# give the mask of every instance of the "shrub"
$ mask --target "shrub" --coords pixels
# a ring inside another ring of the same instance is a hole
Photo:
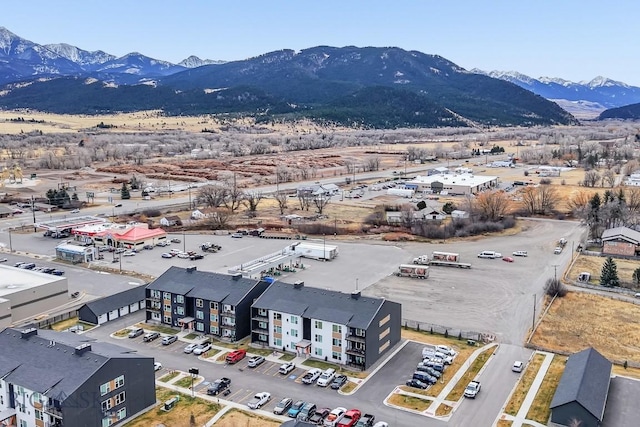
[[[567,289],[561,281],[555,278],[550,278],[546,281],[544,289],[546,294],[552,297],[554,296],[563,297],[568,293]]]

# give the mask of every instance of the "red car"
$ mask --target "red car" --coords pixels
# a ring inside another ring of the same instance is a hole
[[[351,409],[346,411],[338,421],[335,427],[353,427],[358,421],[361,417],[361,411],[357,409]]]
[[[514,259],[512,257],[506,256],[502,258],[504,260],[502,261],[509,262],[514,262]]]
[[[226,357],[226,362],[229,364],[234,364],[243,359],[246,355],[246,351],[243,349],[238,349],[240,350],[235,350],[229,353]]]

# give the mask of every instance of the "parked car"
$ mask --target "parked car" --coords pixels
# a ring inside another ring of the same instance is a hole
[[[350,409],[343,414],[341,418],[339,418],[337,424],[336,422],[336,427],[353,427],[361,417],[361,411],[357,409]]]
[[[8,259],[6,258],[0,258],[0,263],[3,263],[8,261]]]
[[[562,252],[562,247],[559,246],[554,249],[554,254],[561,254]]]
[[[358,421],[355,425],[355,427],[372,427],[375,421],[375,416],[371,414],[364,414]]]
[[[435,348],[436,352],[440,352],[446,354],[450,356],[455,356],[457,353],[454,349],[448,346],[444,345],[436,345]]]
[[[131,330],[130,331],[128,335],[129,338],[135,338],[139,336],[144,334],[144,330],[141,328],[135,328]]]
[[[191,343],[186,346],[183,351],[188,354],[192,353],[195,348],[196,348],[198,344],[195,343]]]
[[[314,403],[308,402],[307,401],[298,414],[296,418],[297,420],[302,421],[308,421],[311,416],[315,414],[316,409],[316,405]]]
[[[252,356],[248,361],[248,367],[253,368],[254,368],[265,362],[265,358],[262,356]]]
[[[337,390],[341,388],[347,381],[347,377],[345,375],[339,374],[334,378],[334,379],[332,383],[331,384],[331,389]]]
[[[189,258],[191,260],[200,260],[204,258],[205,257],[201,254],[192,254],[194,255],[190,255]]]
[[[429,385],[426,383],[416,379],[411,379],[406,382],[406,384],[407,386],[420,389],[424,389],[428,388]]]
[[[330,408],[319,408],[321,409],[316,409],[316,410],[315,414],[311,416],[307,422],[311,424],[322,425],[323,421],[327,417],[331,410]]]
[[[79,209],[78,209],[74,209],[70,212],[74,214],[81,212],[80,211]]]
[[[173,238],[169,240],[171,241],[169,242],[174,243],[181,243],[181,240],[177,238]]]
[[[305,373],[302,379],[302,383],[307,385],[312,384],[319,378],[322,373],[322,370],[318,368],[313,368],[311,369]]]
[[[284,375],[288,374],[295,369],[295,364],[292,362],[288,362],[283,364],[282,364],[279,369],[279,373]]]
[[[291,406],[287,412],[287,415],[292,418],[296,418],[302,408],[306,402],[302,400],[298,400]]]
[[[146,342],[150,342],[158,338],[159,338],[160,334],[157,332],[150,332],[146,334],[145,334],[143,338],[143,341]]]
[[[389,427],[389,424],[387,422],[381,421],[377,421],[379,422],[375,423],[373,427]]]
[[[173,255],[169,253],[162,253],[161,257],[164,258],[173,258]]]
[[[324,420],[322,424],[326,427],[335,427],[336,424],[339,418],[346,412],[346,408],[342,407],[337,407],[330,411],[330,412]]]
[[[225,390],[229,387],[231,383],[230,379],[226,377],[221,378],[217,379],[210,384],[207,389],[207,395],[217,395]]]
[[[166,241],[163,240],[158,242],[157,241],[156,246],[160,247],[164,247],[169,246],[169,243]]]
[[[518,251],[514,251],[512,255],[514,256],[527,257],[528,255],[527,251],[520,250]]]
[[[36,264],[34,263],[24,263],[20,265],[19,268],[29,270],[33,270],[36,266]]]
[[[270,393],[266,392],[260,392],[255,394],[253,398],[247,403],[247,406],[251,409],[258,409],[265,405],[271,398],[271,397]]]
[[[482,252],[478,254],[478,258],[486,258],[490,259],[501,258],[502,256],[502,254],[498,252],[490,251],[482,251]]]
[[[276,405],[273,411],[274,414],[278,415],[282,415],[290,409],[293,403],[293,399],[291,398],[285,397]]]
[[[164,336],[162,339],[162,345],[169,345],[178,340],[176,339],[178,339],[176,335],[167,335],[169,336]]]
[[[115,254],[120,254],[125,252],[127,250],[124,248],[119,247],[121,248],[116,248],[115,250]]]
[[[210,350],[212,346],[211,342],[207,341],[204,342],[199,344],[193,349],[193,354],[196,355],[201,355],[206,352]]]
[[[243,349],[239,349],[231,352],[226,356],[226,363],[230,364],[234,364],[246,357],[246,351]]]
[[[335,369],[331,368],[329,368],[323,372],[320,376],[317,381],[317,385],[323,387],[330,385],[333,380],[335,376]]]
[[[62,276],[64,275],[64,271],[56,269],[54,269],[47,274],[50,274],[58,276]]]
[[[512,371],[517,373],[521,373],[522,372],[524,367],[524,363],[521,361],[515,361],[512,367]]]
[[[231,236],[233,238],[242,238],[243,236],[243,234],[238,232],[234,232],[236,233],[232,233]]]
[[[124,206],[120,203],[117,204],[115,204],[114,207],[117,208]]]
[[[153,250],[154,246],[150,244],[147,244],[143,246],[143,249],[148,250]]]
[[[162,365],[160,362],[154,362],[154,371],[157,371],[161,370],[163,366]]]
[[[511,263],[514,262],[514,258],[507,256],[506,256],[502,258],[503,261]]]

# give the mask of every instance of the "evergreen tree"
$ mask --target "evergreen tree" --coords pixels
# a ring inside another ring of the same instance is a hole
[[[619,286],[619,279],[617,270],[617,266],[611,257],[607,257],[601,271],[600,285],[607,287],[615,287]]]
[[[130,192],[128,187],[126,183],[123,182],[121,190],[121,198],[122,200],[126,200],[130,199]]]

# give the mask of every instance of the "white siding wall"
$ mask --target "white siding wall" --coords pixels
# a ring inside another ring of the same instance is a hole
[[[283,344],[288,350],[295,351],[296,349],[294,345],[303,339],[303,319],[299,316],[291,315],[286,313],[282,313]]]
[[[323,359],[327,356],[327,360],[331,360],[332,336],[331,332],[332,330],[332,324],[328,322],[311,319],[311,340],[312,344],[311,349],[311,356],[316,358]]]
[[[107,314],[101,314],[103,315],[98,316],[98,324],[100,325],[106,323],[108,320]]]

